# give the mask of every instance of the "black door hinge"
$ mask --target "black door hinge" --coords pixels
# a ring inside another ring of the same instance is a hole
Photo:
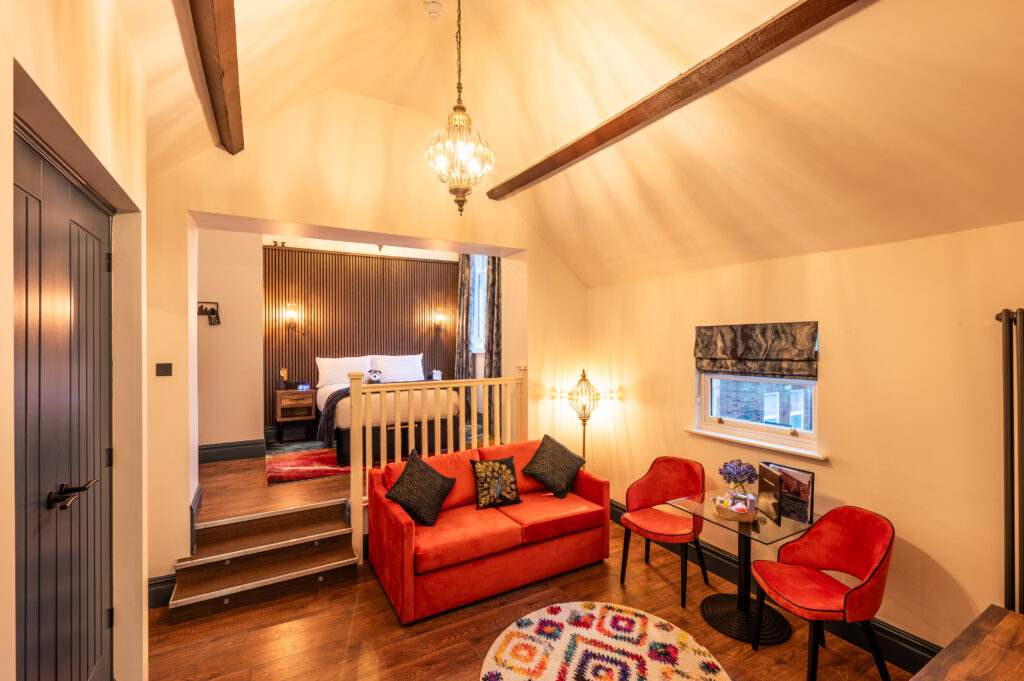
[[[109,447],[105,449],[105,467],[109,468],[112,467],[113,452],[112,448]]]
[[[107,252],[109,253],[106,253],[106,271],[111,273],[112,269],[112,253]]]
[[[114,624],[114,610],[112,607],[107,609],[107,627],[112,628]]]

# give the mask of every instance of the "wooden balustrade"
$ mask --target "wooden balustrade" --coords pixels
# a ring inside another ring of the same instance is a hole
[[[519,365],[519,376],[498,378],[399,383],[364,383],[362,372],[350,372],[350,483],[351,523],[354,549],[361,564],[363,557],[362,542],[357,539],[364,534],[362,509],[365,505],[370,468],[381,467],[398,460],[411,449],[416,449],[424,458],[448,451],[456,451],[525,440],[528,436],[528,391],[527,366]],[[373,456],[375,431],[379,457]],[[365,470],[359,475],[360,461]],[[407,412],[403,420],[403,406]]]

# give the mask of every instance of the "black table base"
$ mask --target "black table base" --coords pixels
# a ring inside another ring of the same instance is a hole
[[[755,612],[743,612],[737,608],[737,596],[732,594],[716,594],[706,597],[701,603],[700,609],[703,617],[713,628],[739,641],[752,642],[755,625]],[[761,632],[759,641],[760,645],[773,645],[785,642],[791,636],[791,626],[782,614],[766,604],[763,611]]]

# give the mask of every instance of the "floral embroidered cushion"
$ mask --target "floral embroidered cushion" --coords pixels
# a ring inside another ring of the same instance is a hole
[[[487,461],[472,461],[476,482],[477,510],[521,503],[518,491],[514,466],[514,456]]]

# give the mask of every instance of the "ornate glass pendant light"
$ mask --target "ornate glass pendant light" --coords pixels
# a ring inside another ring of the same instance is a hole
[[[461,0],[458,1],[456,42],[457,54],[457,101],[448,119],[447,126],[438,131],[429,142],[425,154],[426,162],[441,181],[448,186],[461,215],[471,190],[493,166],[494,156],[489,142],[485,136],[472,127],[471,120],[462,101],[461,64]]]

